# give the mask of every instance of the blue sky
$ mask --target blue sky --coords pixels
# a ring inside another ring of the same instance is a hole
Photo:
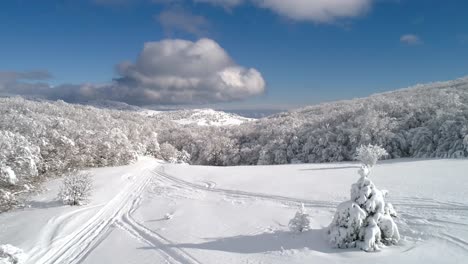
[[[258,71],[265,82],[264,89],[238,96],[232,93],[223,96],[221,101],[212,96],[203,101],[197,94],[195,103],[218,103],[225,107],[293,107],[326,101],[359,97],[425,82],[454,79],[468,74],[468,1],[458,0],[331,0],[336,4],[323,7],[319,4],[308,6],[308,1],[295,0],[297,7],[278,4],[273,0],[109,0],[46,0],[40,1],[11,0],[0,3],[0,72],[19,72],[40,71],[49,72],[53,77],[42,81],[59,88],[64,84],[81,85],[85,83],[95,86],[111,82],[115,78],[131,78],[145,71],[135,62],[140,53],[146,56],[161,56],[158,52],[142,52],[144,43],[161,41],[165,39],[180,39],[195,42],[201,38],[211,39],[234,61],[228,65]],[[344,11],[342,2],[353,1],[358,11]],[[135,64],[118,73],[115,67],[125,60]],[[191,100],[181,99],[167,102],[191,105]],[[112,88],[101,92],[99,98],[105,98]],[[321,15],[320,8],[325,8],[330,15]],[[38,81],[16,79],[16,83]],[[158,99],[155,104],[166,103],[165,99]],[[173,98],[173,95],[167,95],[157,98]],[[305,8],[311,8],[305,13],[299,12]],[[204,89],[197,86],[189,89]]]

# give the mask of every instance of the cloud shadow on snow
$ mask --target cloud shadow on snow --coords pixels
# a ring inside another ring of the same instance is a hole
[[[36,201],[32,200],[34,201],[29,201],[27,204],[30,208],[35,209],[45,209],[55,207],[60,207],[65,206],[64,203],[58,200],[40,201]]]

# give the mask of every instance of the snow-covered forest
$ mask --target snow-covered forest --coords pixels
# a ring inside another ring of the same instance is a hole
[[[354,160],[356,148],[362,145],[373,144],[382,146],[389,154],[386,158],[414,157],[425,158],[459,158],[468,156],[468,77],[452,81],[421,85],[393,92],[378,94],[366,98],[320,104],[248,122],[236,122],[232,125],[207,125],[206,119],[201,126],[196,122],[173,122],[174,112],[151,114],[143,111],[102,109],[90,106],[70,104],[60,101],[34,101],[21,98],[0,98],[0,146],[1,188],[3,197],[27,190],[44,175],[58,175],[70,169],[121,165],[131,163],[140,155],[149,155],[175,162],[218,166],[328,162]],[[3,210],[9,206],[2,205]]]

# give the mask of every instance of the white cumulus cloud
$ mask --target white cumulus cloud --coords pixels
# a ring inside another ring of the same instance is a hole
[[[310,21],[322,23],[329,23],[338,19],[354,17],[361,15],[367,11],[371,7],[372,0],[287,0],[289,1],[281,0],[255,0],[253,1],[261,7],[267,8],[281,15],[289,18],[295,20]]]
[[[160,103],[204,103],[239,100],[255,95],[262,94],[265,90],[265,82],[260,73],[255,69],[250,69],[237,65],[223,49],[213,40],[204,38],[195,42],[184,40],[172,39],[146,43],[135,63],[123,63],[117,66],[121,77],[117,82],[117,86],[131,87],[144,97],[133,99],[141,101],[137,104]]]
[[[52,77],[48,72],[41,71],[25,72],[0,72],[0,95],[19,95],[36,97],[55,100],[60,99],[70,102],[85,102],[99,100],[111,100],[136,105],[167,104],[195,104],[224,102],[240,100],[264,93],[265,89],[265,82],[260,72],[255,69],[241,66],[235,63],[224,49],[211,39],[204,38],[197,41],[191,41],[176,39],[168,39],[160,41],[146,43],[135,62],[124,62],[117,65],[119,77],[109,84],[98,85],[94,84],[60,85],[52,88],[49,84],[41,82]]]
[[[374,0],[193,0],[196,2],[203,2],[226,7],[233,7],[246,2],[250,2],[259,7],[268,9],[280,15],[293,20],[302,21],[310,21],[320,23],[330,23],[339,19],[356,17],[361,15],[368,11],[371,5]]]
[[[400,37],[400,42],[409,45],[415,45],[422,44],[422,41],[420,37],[414,34],[405,34]]]
[[[319,23],[332,23],[337,20],[357,17],[365,14],[376,0],[190,0],[196,3],[205,3],[223,7],[227,9],[231,9],[242,4],[250,4],[257,7],[267,9],[289,19],[299,21],[309,21]],[[142,1],[143,0],[94,0],[97,4],[119,4]],[[145,0],[153,3],[164,4],[175,4],[183,2],[182,0]]]

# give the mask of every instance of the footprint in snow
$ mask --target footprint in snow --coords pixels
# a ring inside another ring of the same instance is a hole
[[[172,213],[169,213],[165,214],[164,218],[165,220],[169,220],[173,218],[174,214]]]
[[[216,187],[216,183],[211,181],[202,181],[201,183],[203,184],[205,188],[210,189],[214,189]]]

